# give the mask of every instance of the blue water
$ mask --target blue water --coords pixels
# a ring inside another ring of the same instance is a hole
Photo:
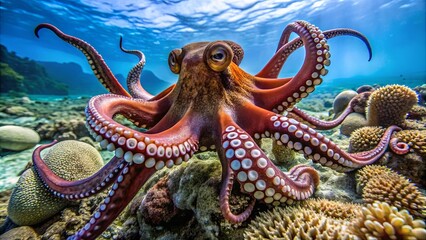
[[[245,58],[240,66],[250,73],[255,74],[260,70],[272,55],[284,26],[295,20],[302,19],[313,23],[323,30],[342,27],[353,28],[365,34],[370,41],[373,49],[373,58],[369,63],[366,47],[357,39],[349,37],[341,37],[330,40],[332,59],[324,86],[341,88],[369,83],[403,83],[412,87],[426,82],[426,1],[422,0],[358,0],[348,1],[330,0],[280,1],[226,0],[222,1],[196,0],[179,1],[175,0],[147,0],[143,1],[129,0],[104,0],[54,1],[0,0],[0,43],[20,56],[42,61],[75,62],[81,65],[84,71],[90,73],[90,69],[83,55],[71,46],[63,42],[47,30],[41,31],[39,40],[34,36],[33,29],[37,24],[45,22],[52,23],[67,33],[81,38],[93,45],[102,55],[115,74],[119,73],[125,76],[136,61],[135,57],[122,53],[118,46],[119,36],[123,36],[125,48],[142,50],[147,58],[146,68],[152,71],[160,78],[169,82],[175,82],[177,77],[170,72],[167,63],[168,52],[193,41],[227,39],[240,43],[245,51]],[[304,50],[298,50],[289,60],[281,76],[293,76],[299,69],[304,57]]]

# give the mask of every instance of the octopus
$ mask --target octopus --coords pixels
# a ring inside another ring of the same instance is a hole
[[[239,67],[244,55],[243,49],[235,42],[224,40],[208,42],[195,42],[171,51],[168,57],[168,64],[172,72],[178,75],[178,81],[154,97],[140,85],[140,76],[145,65],[145,56],[141,51],[124,49],[120,38],[120,47],[123,52],[135,55],[140,60],[130,71],[127,78],[127,91],[117,80],[101,56],[92,46],[80,39],[66,34],[54,26],[46,23],[38,25],[34,31],[38,38],[40,29],[49,29],[60,38],[79,49],[86,57],[95,75],[110,93],[91,97],[85,110],[87,129],[102,148],[116,153],[105,166],[91,177],[76,181],[67,181],[55,175],[46,165],[40,155],[41,151],[52,146],[55,142],[41,146],[34,151],[33,162],[38,176],[49,191],[57,197],[72,200],[79,200],[99,193],[110,187],[108,195],[98,207],[86,225],[69,239],[94,239],[104,231],[125,208],[151,175],[164,167],[170,168],[190,159],[197,151],[217,151],[222,167],[222,176],[219,197],[220,208],[224,218],[233,223],[243,222],[249,217],[256,202],[275,205],[308,199],[319,185],[319,175],[313,167],[306,165],[296,165],[287,172],[283,172],[270,160],[259,146],[260,138],[271,138],[278,144],[302,153],[307,159],[340,172],[348,172],[372,163],[381,157],[388,148],[399,154],[408,152],[408,146],[391,135],[400,128],[392,126],[387,129],[379,144],[373,150],[350,154],[343,150],[317,130],[332,128],[340,124],[349,113],[353,111],[350,104],[340,117],[332,121],[325,121],[312,117],[296,107],[296,103],[305,98],[321,83],[330,63],[328,39],[338,36],[347,35],[359,38],[366,44],[371,58],[371,47],[365,36],[355,30],[343,28],[324,31],[305,21],[296,21],[285,27],[275,53],[258,74],[251,75]],[[297,49],[305,46],[305,59],[299,72],[294,77],[282,78],[278,77],[288,57]],[[239,189],[233,184],[238,184],[240,191],[252,199],[249,205],[239,214],[231,212],[229,201],[233,188]],[[132,122],[133,126],[128,127],[115,119],[119,114]],[[298,36],[290,41],[292,33]]]

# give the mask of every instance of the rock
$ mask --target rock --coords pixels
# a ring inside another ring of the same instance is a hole
[[[34,116],[34,113],[30,112],[27,108],[20,106],[12,106],[5,109],[5,113],[16,116]]]
[[[33,130],[28,128],[16,126],[8,125],[0,127],[0,148],[2,148],[15,151],[19,151],[34,147],[40,140],[39,134]]]
[[[42,222],[61,211],[66,206],[71,202],[55,197],[45,188],[36,175],[34,168],[30,168],[23,173],[12,193],[8,207],[9,218],[15,223],[19,225],[34,225]],[[73,181],[85,178],[90,176],[102,167],[103,163],[101,156],[96,149],[85,143],[70,140],[61,142],[51,148],[44,158],[44,160],[50,169],[59,176],[69,181]]]
[[[357,88],[356,92],[358,93],[369,92],[373,91],[376,89],[372,86],[368,85],[362,85],[364,86],[359,86],[361,87]]]
[[[356,91],[350,90],[345,90],[337,95],[334,100],[333,105],[333,109],[336,116],[338,116],[346,107],[352,98],[356,96],[358,94]]]
[[[350,136],[350,135],[353,131],[362,127],[367,126],[367,121],[363,114],[357,113],[354,112],[354,113],[349,114],[346,118],[342,123],[340,127],[340,133],[346,136]]]
[[[31,101],[29,97],[25,96],[19,99],[19,103],[24,104],[28,104],[33,103],[32,99]]]

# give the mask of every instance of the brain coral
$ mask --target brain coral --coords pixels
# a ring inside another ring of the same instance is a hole
[[[298,239],[352,239],[352,236],[344,231],[347,227],[344,220],[340,220],[329,217],[310,209],[307,209],[299,207],[293,207],[283,208],[277,207],[270,211],[262,213],[252,221],[244,233],[244,239],[283,239],[287,240]]]
[[[373,177],[368,181],[363,190],[363,200],[367,203],[372,203],[376,201],[385,202],[400,209],[407,209],[413,216],[426,217],[426,199],[415,185],[409,182],[406,178],[393,172],[386,174],[381,174],[381,176]]]
[[[385,129],[380,127],[363,127],[356,130],[351,134],[350,139],[349,148],[349,152],[360,152],[370,150],[376,147],[379,142],[385,131]]]
[[[419,219],[413,221],[413,217],[405,210],[400,211],[395,207],[383,202],[376,202],[372,204],[369,204],[360,211],[357,218],[350,225],[349,232],[357,236],[362,239],[417,239],[419,240],[426,239],[426,231],[425,229],[426,225],[424,221]]]
[[[57,213],[65,207],[69,202],[57,198],[50,194],[37,177],[34,169],[30,168],[22,174],[11,195],[8,210],[9,218],[15,223],[19,225],[33,225],[44,221]],[[102,167],[103,163],[101,155],[91,146],[85,143],[71,140],[58,143],[49,150],[45,157],[45,161],[49,167],[56,174],[67,180],[74,180],[86,178]]]
[[[387,127],[392,125],[396,125],[401,126],[405,122],[407,112],[416,104],[417,100],[417,96],[415,92],[409,88],[405,86],[399,85],[389,85],[380,88],[373,92],[370,97],[368,102],[368,106],[366,112],[369,127],[370,126],[378,126]]]

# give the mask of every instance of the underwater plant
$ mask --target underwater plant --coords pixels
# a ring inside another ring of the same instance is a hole
[[[172,51],[168,59],[170,70],[179,76],[178,82],[154,97],[144,90],[138,79],[145,64],[145,57],[141,51],[124,49],[120,40],[120,47],[123,51],[137,56],[140,60],[129,73],[127,80],[128,93],[119,83],[101,57],[94,48],[82,40],[64,33],[51,24],[39,24],[35,30],[36,37],[44,27],[54,32],[58,37],[74,46],[84,53],[96,76],[110,93],[92,97],[85,109],[87,128],[102,148],[115,152],[115,156],[99,171],[90,177],[79,181],[67,181],[55,175],[44,162],[40,155],[41,151],[55,144],[51,143],[40,147],[34,152],[33,159],[35,169],[46,187],[56,196],[70,200],[77,200],[97,194],[112,185],[108,195],[87,224],[70,239],[94,239],[106,229],[123,210],[150,176],[157,170],[181,164],[198,151],[217,150],[222,166],[222,180],[220,194],[220,208],[225,218],[234,223],[244,222],[250,215],[256,201],[276,205],[310,198],[319,182],[319,175],[311,166],[297,165],[285,174],[271,162],[255,141],[263,137],[272,138],[288,148],[296,150],[315,162],[341,172],[348,172],[374,162],[385,152],[388,146],[399,155],[408,152],[406,144],[396,142],[392,135],[399,127],[391,126],[386,130],[378,145],[372,150],[354,154],[347,153],[314,129],[290,116],[283,116],[278,113],[287,110],[317,129],[329,129],[339,125],[352,110],[350,106],[335,120],[328,122],[316,119],[293,106],[315,90],[327,73],[326,67],[330,65],[330,55],[327,39],[342,35],[356,36],[366,44],[371,54],[371,48],[366,38],[360,33],[350,29],[336,29],[323,32],[317,27],[305,21],[297,21],[290,24],[284,29],[275,54],[258,74],[250,75],[239,67],[244,55],[242,48],[232,41],[196,42]],[[305,47],[306,57],[300,71],[293,78],[277,78],[288,56],[301,46]],[[242,192],[250,196],[252,200],[247,209],[238,214],[232,213],[229,200],[234,181],[238,181]],[[124,126],[113,119],[117,114],[121,114],[134,123],[135,127],[148,128],[145,132]],[[290,33],[296,33],[299,37],[290,41]]]

